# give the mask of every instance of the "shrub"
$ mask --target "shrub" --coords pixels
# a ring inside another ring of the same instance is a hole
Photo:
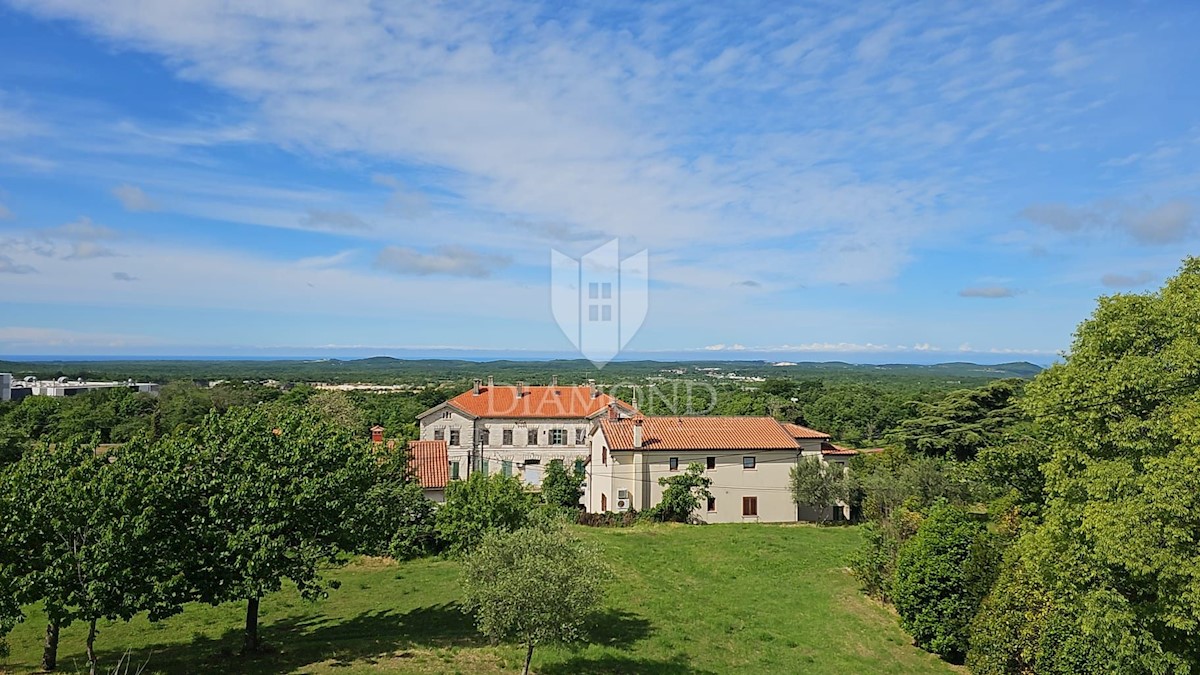
[[[968,650],[970,622],[990,587],[998,563],[994,543],[982,524],[960,508],[943,504],[933,508],[913,538],[903,545],[898,556],[892,590],[894,604],[901,617],[902,624],[919,646],[954,662],[961,662]]]
[[[660,502],[649,510],[652,519],[662,522],[689,522],[694,511],[699,507],[701,500],[712,496],[708,489],[713,480],[703,475],[705,467],[699,463],[691,463],[682,475],[667,477],[660,477],[657,482],[665,488]]]
[[[493,530],[506,531],[516,530],[524,525],[533,503],[532,497],[518,478],[473,472],[466,481],[453,481],[447,486],[445,503],[437,509],[436,530],[441,543],[451,554],[458,555],[464,554],[475,548],[486,533]]]
[[[582,471],[574,470],[568,473],[561,460],[554,460],[548,465],[541,487],[541,494],[546,504],[576,509],[580,508],[580,500],[583,495],[583,484],[585,480],[585,475]]]
[[[576,522],[581,525],[595,527],[629,527],[647,518],[646,512],[641,512],[631,509],[624,512],[611,512],[597,513],[579,512]]]
[[[599,606],[604,594],[604,583],[611,575],[599,551],[582,543],[559,526],[526,527],[510,533],[493,531],[486,534],[477,548],[466,559],[463,569],[464,611],[474,612],[480,632],[496,640],[510,640],[527,647],[524,672],[528,674],[534,646],[549,642],[567,642],[582,639],[585,621]]]
[[[868,523],[863,527],[864,543],[851,557],[849,564],[853,575],[858,579],[866,593],[886,602],[892,599],[892,587],[897,559],[901,546],[916,533],[921,521],[921,514],[900,507],[884,520]]]

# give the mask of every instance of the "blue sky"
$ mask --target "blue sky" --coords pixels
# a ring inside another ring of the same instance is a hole
[[[565,354],[573,351],[549,311],[550,249],[578,256],[618,236],[623,255],[648,250],[651,282],[648,317],[626,354],[872,360],[1047,360],[1063,349],[1099,294],[1154,289],[1197,247],[1200,129],[1200,10],[1194,3],[859,3],[655,3],[652,8],[624,4],[394,3],[0,0],[0,354],[281,354],[464,353]]]

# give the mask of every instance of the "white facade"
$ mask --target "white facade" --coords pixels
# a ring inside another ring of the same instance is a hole
[[[479,457],[479,468],[490,474],[501,473],[520,477],[529,485],[540,485],[544,469],[552,460],[561,460],[568,469],[589,456],[588,433],[592,422],[585,418],[537,418],[528,420],[508,418],[473,418],[450,406],[444,406],[420,419],[420,440],[447,440],[452,479],[465,479],[471,470],[472,456]]]
[[[712,480],[711,499],[703,500],[692,516],[697,520],[710,523],[767,522],[791,522],[846,518],[850,514],[844,505],[831,509],[834,513],[820,514],[794,503],[790,488],[791,470],[799,461],[822,457],[822,441],[800,439],[795,450],[709,449],[610,449],[601,424],[590,435],[590,462],[588,466],[588,490],[585,497],[587,511],[594,512],[635,510],[642,511],[658,504],[665,488],[658,483],[659,478],[682,474],[692,462],[705,468],[704,475]]]

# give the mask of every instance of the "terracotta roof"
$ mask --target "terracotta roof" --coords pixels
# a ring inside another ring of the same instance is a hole
[[[589,386],[524,386],[522,396],[518,399],[516,386],[482,386],[478,395],[469,390],[449,400],[449,404],[472,416],[491,418],[585,418],[603,412],[612,401],[616,401],[619,407],[628,412],[632,410],[631,406],[604,393],[593,398]]]
[[[782,423],[782,425],[793,438],[799,439],[828,440],[830,435],[801,425],[790,423]]]
[[[416,477],[424,488],[440,489],[445,487],[449,479],[449,469],[448,448],[446,440],[418,440],[409,442],[410,464]]]
[[[698,416],[684,417],[643,417],[643,450],[799,450],[798,444],[777,421],[769,417],[721,416]],[[602,419],[600,424],[610,450],[633,450],[633,419],[614,420]]]
[[[821,453],[824,455],[854,455],[858,454],[858,451],[853,449],[842,447],[829,442],[823,442],[821,445]]]

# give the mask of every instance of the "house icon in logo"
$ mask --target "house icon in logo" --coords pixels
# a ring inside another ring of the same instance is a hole
[[[642,325],[648,309],[648,253],[644,250],[623,260],[619,259],[618,240],[614,239],[591,251],[577,260],[556,250],[551,250],[551,305],[554,318],[564,333],[585,357],[601,368],[615,357]]]

